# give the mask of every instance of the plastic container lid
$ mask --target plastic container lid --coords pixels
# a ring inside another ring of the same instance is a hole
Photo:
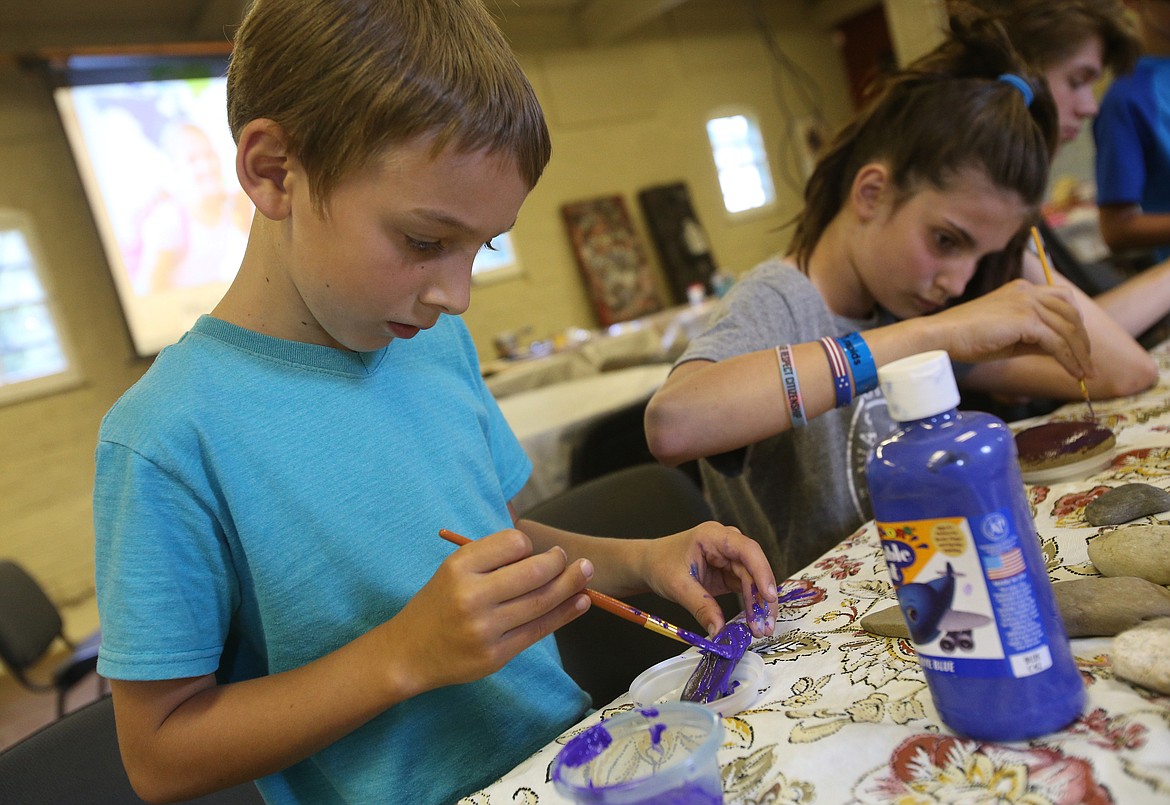
[[[551,770],[551,780],[558,793],[575,803],[587,805],[660,805],[664,803],[686,803],[696,805],[715,805],[723,802],[722,777],[717,755],[723,736],[722,722],[716,714],[694,703],[675,702],[631,710],[604,720],[572,738],[557,754]]]
[[[890,416],[897,422],[909,422],[941,414],[958,406],[960,397],[949,356],[945,351],[935,350],[906,357],[887,364],[878,369],[879,384],[887,403]]]
[[[640,674],[631,683],[630,694],[635,703],[643,707],[679,701],[683,688],[702,658],[698,653],[688,653],[658,663]],[[764,681],[765,664],[760,656],[747,650],[732,674],[732,681],[740,683],[731,694],[715,701],[696,704],[713,711],[722,716],[731,716],[748,708],[756,702],[766,685]]]

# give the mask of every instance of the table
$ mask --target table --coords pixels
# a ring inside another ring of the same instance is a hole
[[[1170,697],[1137,688],[1112,676],[1109,638],[1077,638],[1071,643],[1089,695],[1083,717],[1060,732],[1027,742],[991,743],[958,738],[940,722],[909,641],[873,636],[860,627],[861,617],[896,603],[873,522],[869,522],[781,587],[806,592],[799,605],[783,609],[773,638],[752,645],[765,659],[767,685],[756,704],[724,721],[725,740],[720,753],[726,803],[1122,803],[1170,802]],[[1131,398],[1093,403],[1100,419],[1117,433],[1118,449],[1112,464],[1088,478],[1027,489],[1053,581],[1095,574],[1087,554],[1087,541],[1100,531],[1083,520],[1084,506],[1109,488],[1137,480],[1170,489],[1170,345],[1153,349],[1162,376],[1156,388]],[[464,805],[543,804],[564,802],[548,781],[549,767],[562,745],[581,730],[633,706],[627,693],[588,717],[491,786],[461,801]],[[1012,424],[1015,429],[1053,418],[1084,418],[1084,404],[1070,404],[1043,418]]]
[[[572,453],[589,425],[608,414],[649,399],[665,380],[671,368],[670,363],[654,363],[591,375],[511,395],[498,402],[502,412],[534,464],[533,473],[528,483],[513,501],[519,513],[568,488]]]
[[[513,394],[596,373],[650,363],[672,363],[685,349],[690,340],[705,330],[708,320],[716,307],[716,300],[708,299],[698,304],[673,307],[641,318],[614,324],[606,328],[592,331],[574,328],[567,331],[562,344],[550,353],[514,358],[500,358],[480,363],[487,387],[498,400]],[[553,340],[532,344],[543,343],[547,349],[553,349]]]

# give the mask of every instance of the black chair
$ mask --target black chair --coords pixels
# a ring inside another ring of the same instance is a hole
[[[643,400],[603,416],[587,426],[572,451],[570,460],[569,485],[574,486],[624,468],[657,461],[649,449],[644,428],[644,418],[648,400]],[[697,462],[690,462],[680,467],[701,489],[701,482]]]
[[[599,536],[631,538],[658,537],[682,531],[713,518],[699,486],[683,471],[654,464],[641,464],[614,471],[574,487],[528,509],[522,517],[567,530]],[[687,646],[594,608],[555,633],[564,668],[591,695],[595,706],[602,706],[627,691],[633,678],[652,665],[681,653]],[[624,597],[629,604],[681,627],[704,633],[688,610],[651,592]],[[726,616],[737,614],[742,608],[737,595],[729,594],[717,598]]]
[[[59,611],[38,583],[20,566],[11,560],[0,560],[0,658],[15,679],[27,689],[36,692],[56,691],[58,717],[64,714],[67,694],[73,687],[96,671],[100,632],[95,632],[76,645],[63,633],[63,624]],[[69,658],[56,666],[50,677],[41,678],[33,673],[38,665],[48,657],[59,639],[71,650]],[[102,683],[98,678],[99,692]]]
[[[0,797],[6,805],[29,805],[47,803],[77,805],[142,805],[144,801],[133,791],[123,765],[118,746],[112,700],[108,695],[65,715],[0,754]],[[254,784],[249,783],[187,801],[188,805],[263,805],[263,800]]]

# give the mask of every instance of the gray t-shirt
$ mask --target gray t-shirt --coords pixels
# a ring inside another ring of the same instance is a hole
[[[846,537],[872,516],[864,474],[865,464],[875,445],[895,428],[880,390],[875,389],[843,407],[809,420],[808,427],[789,430],[739,450],[701,460],[700,467],[705,488],[718,519],[736,526],[760,543],[779,579],[797,572]],[[838,336],[875,327],[878,319],[854,320],[832,314],[808,278],[792,264],[775,258],[760,265],[736,283],[714,316],[709,330],[691,342],[676,364],[698,359],[720,361],[748,352],[817,340],[824,335]],[[776,406],[785,406],[777,365]]]

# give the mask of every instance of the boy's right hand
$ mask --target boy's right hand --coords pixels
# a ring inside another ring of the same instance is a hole
[[[588,559],[570,563],[559,546],[535,555],[530,539],[518,529],[506,529],[460,547],[442,563],[431,579],[384,628],[393,645],[394,664],[407,676],[399,681],[408,697],[434,688],[477,680],[498,670],[519,653],[580,615],[589,608],[589,599],[583,592],[594,572]]]

